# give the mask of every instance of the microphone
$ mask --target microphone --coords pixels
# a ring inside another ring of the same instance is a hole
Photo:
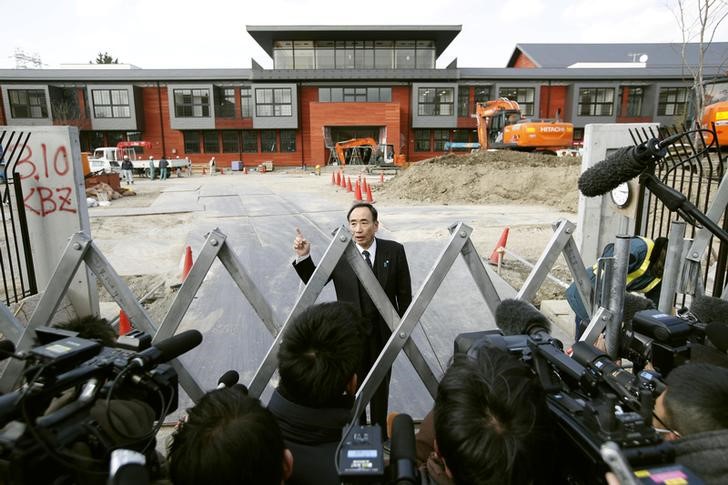
[[[147,369],[157,364],[166,362],[177,357],[198,346],[202,341],[202,334],[196,330],[189,330],[166,339],[139,353],[134,356],[130,363],[131,366],[143,369]]]
[[[719,298],[704,295],[702,296],[695,296],[692,300],[690,307],[690,311],[696,316],[701,323],[723,323],[726,321],[728,314],[728,302]]]
[[[713,345],[719,350],[724,353],[728,350],[728,324],[714,322],[707,325],[705,329],[705,334]]]
[[[239,373],[234,370],[228,370],[219,378],[218,383],[217,389],[229,388],[238,383],[239,379]]]
[[[629,322],[634,318],[635,314],[641,311],[655,309],[654,302],[650,299],[635,295],[625,291],[624,297],[623,310],[623,322]]]
[[[536,334],[547,334],[543,337],[550,340],[551,322],[541,312],[528,302],[515,299],[506,299],[501,302],[496,309],[495,316],[496,326],[502,331],[505,336],[518,335],[523,335],[536,336]]]
[[[665,147],[674,141],[670,137],[662,142],[654,138],[636,146],[622,147],[602,161],[584,171],[578,181],[578,186],[583,195],[587,197],[593,197],[609,192],[621,184],[639,175],[644,171],[658,158],[664,156],[666,152]]]
[[[416,462],[416,451],[413,418],[406,414],[399,414],[394,418],[392,429],[390,460],[390,466],[392,473],[392,483],[397,484],[412,484],[419,483]]]
[[[10,357],[15,357],[15,346],[11,340],[5,340],[0,341],[0,361],[4,360]]]

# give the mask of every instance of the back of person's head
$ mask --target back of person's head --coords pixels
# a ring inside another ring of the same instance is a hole
[[[544,392],[530,369],[517,358],[500,349],[488,348],[479,350],[477,360],[458,355],[440,382],[434,409],[435,435],[438,452],[444,459],[447,469],[457,484],[516,484],[537,482],[544,477],[550,477],[551,426]]]
[[[363,323],[356,308],[349,304],[334,302],[312,305],[298,316],[286,330],[278,351],[279,389],[286,398],[298,404],[315,408],[334,407],[346,390],[354,375],[358,372],[361,365],[363,342]]]
[[[290,471],[290,454],[284,447],[283,439],[275,418],[257,399],[250,397],[242,387],[235,386],[208,392],[188,413],[188,418],[173,435],[168,454],[171,481],[176,485],[209,483],[224,484],[280,484]]]
[[[690,363],[675,367],[667,377],[666,382],[667,387],[662,397],[662,404],[668,426],[684,436],[696,433],[728,429],[728,412],[726,406],[728,399],[728,369],[710,364],[700,363]]]

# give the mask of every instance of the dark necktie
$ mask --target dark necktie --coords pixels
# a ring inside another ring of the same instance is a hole
[[[362,255],[363,255],[369,267],[373,269],[373,265],[371,260],[370,258],[370,254],[367,250],[363,250],[365,251],[362,251]]]

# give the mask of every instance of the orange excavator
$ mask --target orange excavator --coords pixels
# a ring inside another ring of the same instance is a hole
[[[358,138],[337,142],[334,147],[336,158],[341,166],[348,164],[372,164],[381,165],[400,166],[404,165],[406,160],[403,154],[394,155],[394,146],[391,144],[380,145],[377,141],[370,137]],[[347,161],[346,150],[350,150],[350,154]]]
[[[476,113],[478,138],[481,150],[494,149],[508,149],[522,151],[545,151],[554,152],[559,149],[571,148],[573,141],[573,124],[554,120],[532,120],[523,118],[519,104],[506,98],[499,99],[477,104]]]
[[[700,123],[702,128],[709,129],[714,125],[717,134],[718,144],[722,150],[728,150],[728,78],[714,82],[705,83],[706,105],[702,114],[702,118]],[[713,140],[712,134],[706,134],[706,143],[711,144]]]

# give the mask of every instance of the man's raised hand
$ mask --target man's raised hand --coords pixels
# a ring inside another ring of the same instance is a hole
[[[295,236],[293,247],[296,252],[298,258],[304,258],[308,256],[310,252],[310,244],[305,238],[301,232],[299,228],[296,228],[296,238]]]

